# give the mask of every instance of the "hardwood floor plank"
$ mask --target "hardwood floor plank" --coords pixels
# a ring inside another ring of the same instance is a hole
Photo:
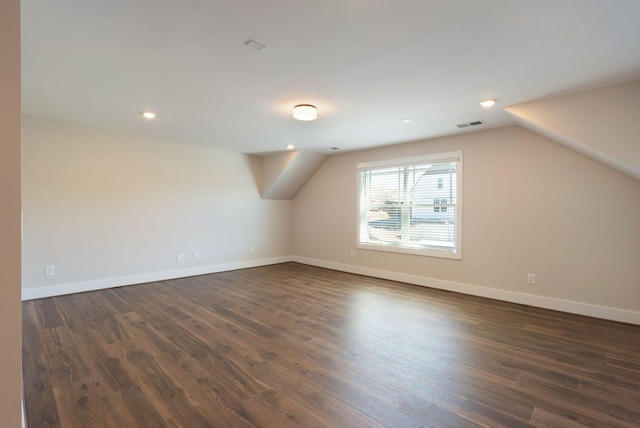
[[[477,428],[482,426],[455,413],[414,396],[409,396],[399,407],[400,410],[422,421],[427,427],[458,428]]]
[[[146,322],[135,312],[120,313],[115,316],[118,321],[126,333],[128,340],[135,342],[139,348],[147,350],[152,355],[156,355],[178,351],[178,347],[166,338],[151,325]]]
[[[518,381],[519,385],[531,391],[538,392],[548,397],[559,400],[594,411],[601,415],[613,423],[622,425],[625,424],[634,424],[640,421],[640,408],[636,409],[631,409],[615,404],[610,403],[587,396],[576,391],[553,384],[547,382],[543,380],[528,376],[524,376]]]
[[[252,367],[250,371],[251,375],[270,385],[272,388],[263,392],[256,397],[249,397],[246,402],[246,406],[258,406],[266,404],[272,409],[286,416],[289,421],[302,426],[332,426],[328,422],[327,417],[308,404],[305,395],[309,393],[310,383],[304,379],[305,374],[294,371],[282,371],[267,362]],[[290,394],[291,390],[296,390],[296,394]]]
[[[306,408],[295,401],[290,399],[286,394],[281,395],[272,389],[264,392],[258,396],[247,399],[243,404],[249,413],[259,415],[260,421],[255,424],[267,427],[281,427],[285,428],[292,427],[324,427],[330,425],[310,412]],[[270,412],[264,410],[269,408]]]
[[[47,329],[64,326],[63,320],[57,310],[53,299],[38,299],[33,301],[33,304],[36,310],[38,326],[42,329]]]
[[[26,417],[33,426],[52,427],[61,427],[53,391],[54,385],[51,380],[52,376],[50,367],[42,343],[37,325],[37,318],[34,302],[25,302],[23,306],[22,314],[23,318],[22,350],[23,360],[23,381]]]
[[[151,417],[140,418],[140,423],[133,415],[124,401],[122,391],[114,392],[103,393],[101,396],[106,411],[116,427],[154,426],[155,427],[160,427],[163,423],[161,418],[156,414],[155,423]],[[137,413],[141,413],[134,404],[135,412]],[[129,400],[135,403],[135,399]]]
[[[640,363],[637,358],[634,358],[630,356],[625,356],[617,354],[608,353],[606,356],[606,365],[611,367],[615,367],[630,371],[635,372],[635,374],[640,374]]]
[[[627,325],[297,264],[281,264],[23,302],[23,368],[26,418],[31,427],[113,426],[118,427],[422,427],[522,427],[526,426],[569,427],[640,427],[640,326]]]
[[[113,292],[113,289],[105,290],[106,291],[103,296],[105,303],[109,305],[111,314],[119,314],[124,313],[131,312],[131,309],[128,303],[124,300],[120,298],[117,294]]]
[[[157,362],[166,372],[170,373],[175,382],[185,389],[191,398],[203,408],[207,409],[208,414],[215,413],[217,426],[225,426],[244,427],[254,426],[257,422],[252,411],[247,409],[246,396],[233,393],[215,378],[211,377],[207,369],[203,367],[195,360],[180,350],[170,355],[162,355],[157,357]]]
[[[640,389],[631,390],[613,385],[586,379],[582,379],[578,389],[581,393],[600,401],[607,402],[613,404],[618,404],[629,409],[640,409]]]
[[[385,427],[395,427],[420,426],[419,420],[410,416],[403,412],[397,410],[395,405],[389,403],[385,400],[379,398],[367,390],[362,388],[360,383],[354,382],[347,382],[335,376],[329,374],[316,371],[307,373],[307,379],[319,386],[325,391],[334,395],[334,397],[365,416]]]
[[[522,428],[532,426],[526,421],[522,420],[500,411],[495,408],[479,403],[473,400],[466,400],[462,405],[458,413],[463,416],[476,423],[493,428]]]
[[[61,327],[48,329],[41,332],[41,339],[47,354],[53,383],[60,387],[71,387],[88,382],[88,374],[89,370],[85,365],[83,360],[80,356],[76,345],[69,330]]]
[[[165,420],[152,402],[149,396],[146,395],[138,385],[130,385],[121,389],[119,393],[122,402],[139,427],[161,427],[173,425]],[[117,395],[109,396],[110,408],[114,408]],[[127,418],[127,413],[122,409],[120,413],[121,418]],[[120,425],[124,427],[129,425]]]
[[[169,410],[171,415],[181,426],[190,427],[200,427],[205,428],[210,426],[207,417],[202,407],[196,402],[194,402],[185,390],[178,384],[174,380],[171,375],[163,370],[154,357],[143,351],[133,351],[128,353],[127,360],[129,364],[137,369],[137,376],[141,385],[145,383],[153,393],[154,400],[160,403]]]
[[[536,407],[530,421],[533,426],[541,428],[587,428],[587,426],[567,418],[555,414],[540,408]]]
[[[447,389],[452,392],[490,407],[494,407],[519,419],[526,420],[530,418],[534,405],[529,394],[518,388],[517,383],[510,381],[506,382],[500,378],[473,368],[462,365],[452,365],[443,372],[444,376],[437,380],[438,385]]]
[[[547,336],[554,336],[565,340],[581,342],[592,346],[599,343],[603,344],[603,349],[626,351],[632,353],[637,353],[640,349],[640,333],[631,325],[627,325],[604,320],[598,320],[592,323],[585,323],[583,319],[579,317],[571,318],[568,313],[562,324],[558,324],[557,321],[550,319],[543,319],[531,320],[524,327],[525,330],[541,333]]]
[[[58,311],[64,322],[64,325],[72,331],[77,333],[89,329],[94,329],[95,325],[91,319],[85,315],[87,308],[84,308],[78,300],[78,296],[74,295],[67,295],[65,296],[56,297],[52,299],[56,306]]]
[[[83,387],[69,386],[53,389],[53,393],[56,400],[61,426],[76,427],[93,427],[118,428],[114,423],[105,408],[101,397],[94,388],[88,385],[83,385]]]

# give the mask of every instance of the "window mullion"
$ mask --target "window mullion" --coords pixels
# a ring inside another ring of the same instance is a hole
[[[402,185],[401,216],[401,242],[406,244],[410,243],[410,196],[409,173],[410,167],[402,167],[403,173],[402,179],[403,179]]]

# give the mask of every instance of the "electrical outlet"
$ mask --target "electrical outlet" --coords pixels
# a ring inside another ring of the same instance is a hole
[[[55,274],[55,267],[52,265],[48,265],[50,266],[45,266],[45,276],[54,276]]]
[[[527,283],[531,285],[535,285],[536,283],[536,275],[534,274],[529,273],[528,275],[527,273]]]
[[[354,251],[350,251],[350,257],[351,259],[355,259],[356,257],[356,252]]]
[[[199,254],[198,252],[194,252],[194,260],[199,260]]]
[[[178,262],[184,262],[186,259],[186,255],[183,253],[178,253],[176,256],[177,263]]]
[[[253,254],[255,253],[255,248],[256,247],[252,246],[250,248],[250,253]]]

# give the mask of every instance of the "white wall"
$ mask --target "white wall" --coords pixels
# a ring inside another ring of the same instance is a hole
[[[640,181],[640,126],[638,122],[640,115],[640,80],[556,97],[512,106],[505,109],[518,124],[551,139],[633,177]]]
[[[521,128],[514,127],[336,155],[330,157],[294,199],[294,253],[300,261],[361,273],[378,275],[475,294],[640,323],[640,182]],[[357,234],[356,200],[357,196],[356,163],[444,152],[462,149],[464,156],[462,261],[357,249],[357,259],[351,259],[350,254],[355,248]],[[527,273],[537,274],[537,284],[530,287],[526,282]]]
[[[18,0],[1,0],[0,5],[0,336],[2,343],[0,354],[0,404],[1,426],[6,427],[19,427],[21,423],[21,350],[20,253],[20,104],[20,4]]]
[[[590,148],[627,163],[635,168],[640,170],[640,127],[637,120],[640,115],[640,80],[625,83],[524,104],[510,107],[507,109],[523,116],[556,133],[586,145]]]
[[[219,150],[38,119],[23,118],[23,208],[24,212],[23,283],[26,298],[112,286],[287,260],[292,253],[300,261],[524,303],[640,323],[640,227],[640,186],[639,182],[528,131],[515,127],[386,147],[331,156],[292,201],[260,200],[260,163],[257,158]],[[356,249],[356,163],[454,150],[464,150],[464,200],[462,261],[415,256]],[[526,284],[526,273],[536,273],[538,282],[534,287]],[[55,265],[56,276],[44,277],[44,266]],[[187,253],[187,262],[177,264],[175,254]],[[193,261],[193,251],[199,251],[201,260]],[[350,251],[356,251],[357,259],[350,259]]]
[[[291,201],[263,201],[259,194],[261,172],[259,158],[231,152],[34,118],[24,117],[23,122],[23,189],[22,196],[24,223],[23,259],[23,294],[26,298],[186,275],[273,262],[291,254]],[[55,276],[44,276],[46,265],[55,265]],[[186,262],[176,262],[176,253],[186,253]],[[194,252],[199,252],[200,260],[194,260]]]

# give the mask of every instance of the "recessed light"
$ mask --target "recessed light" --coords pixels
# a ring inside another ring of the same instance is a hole
[[[402,122],[407,123],[411,123],[412,121],[412,119],[408,118],[404,118],[403,120],[402,118]]]
[[[288,144],[284,147],[288,150],[291,150],[295,148],[296,147],[292,144]]]
[[[486,99],[488,100],[484,100],[479,103],[482,107],[488,108],[493,106],[496,104],[496,100],[494,99]]]
[[[341,150],[339,149],[341,148],[333,146],[335,147],[331,147],[322,149],[324,151],[334,151]]]
[[[156,114],[152,112],[147,111],[142,113],[142,116],[147,119],[154,119],[156,116]]]
[[[298,120],[303,121],[311,121],[317,119],[318,115],[317,109],[315,106],[308,104],[302,104],[296,105],[293,109],[293,117]]]

